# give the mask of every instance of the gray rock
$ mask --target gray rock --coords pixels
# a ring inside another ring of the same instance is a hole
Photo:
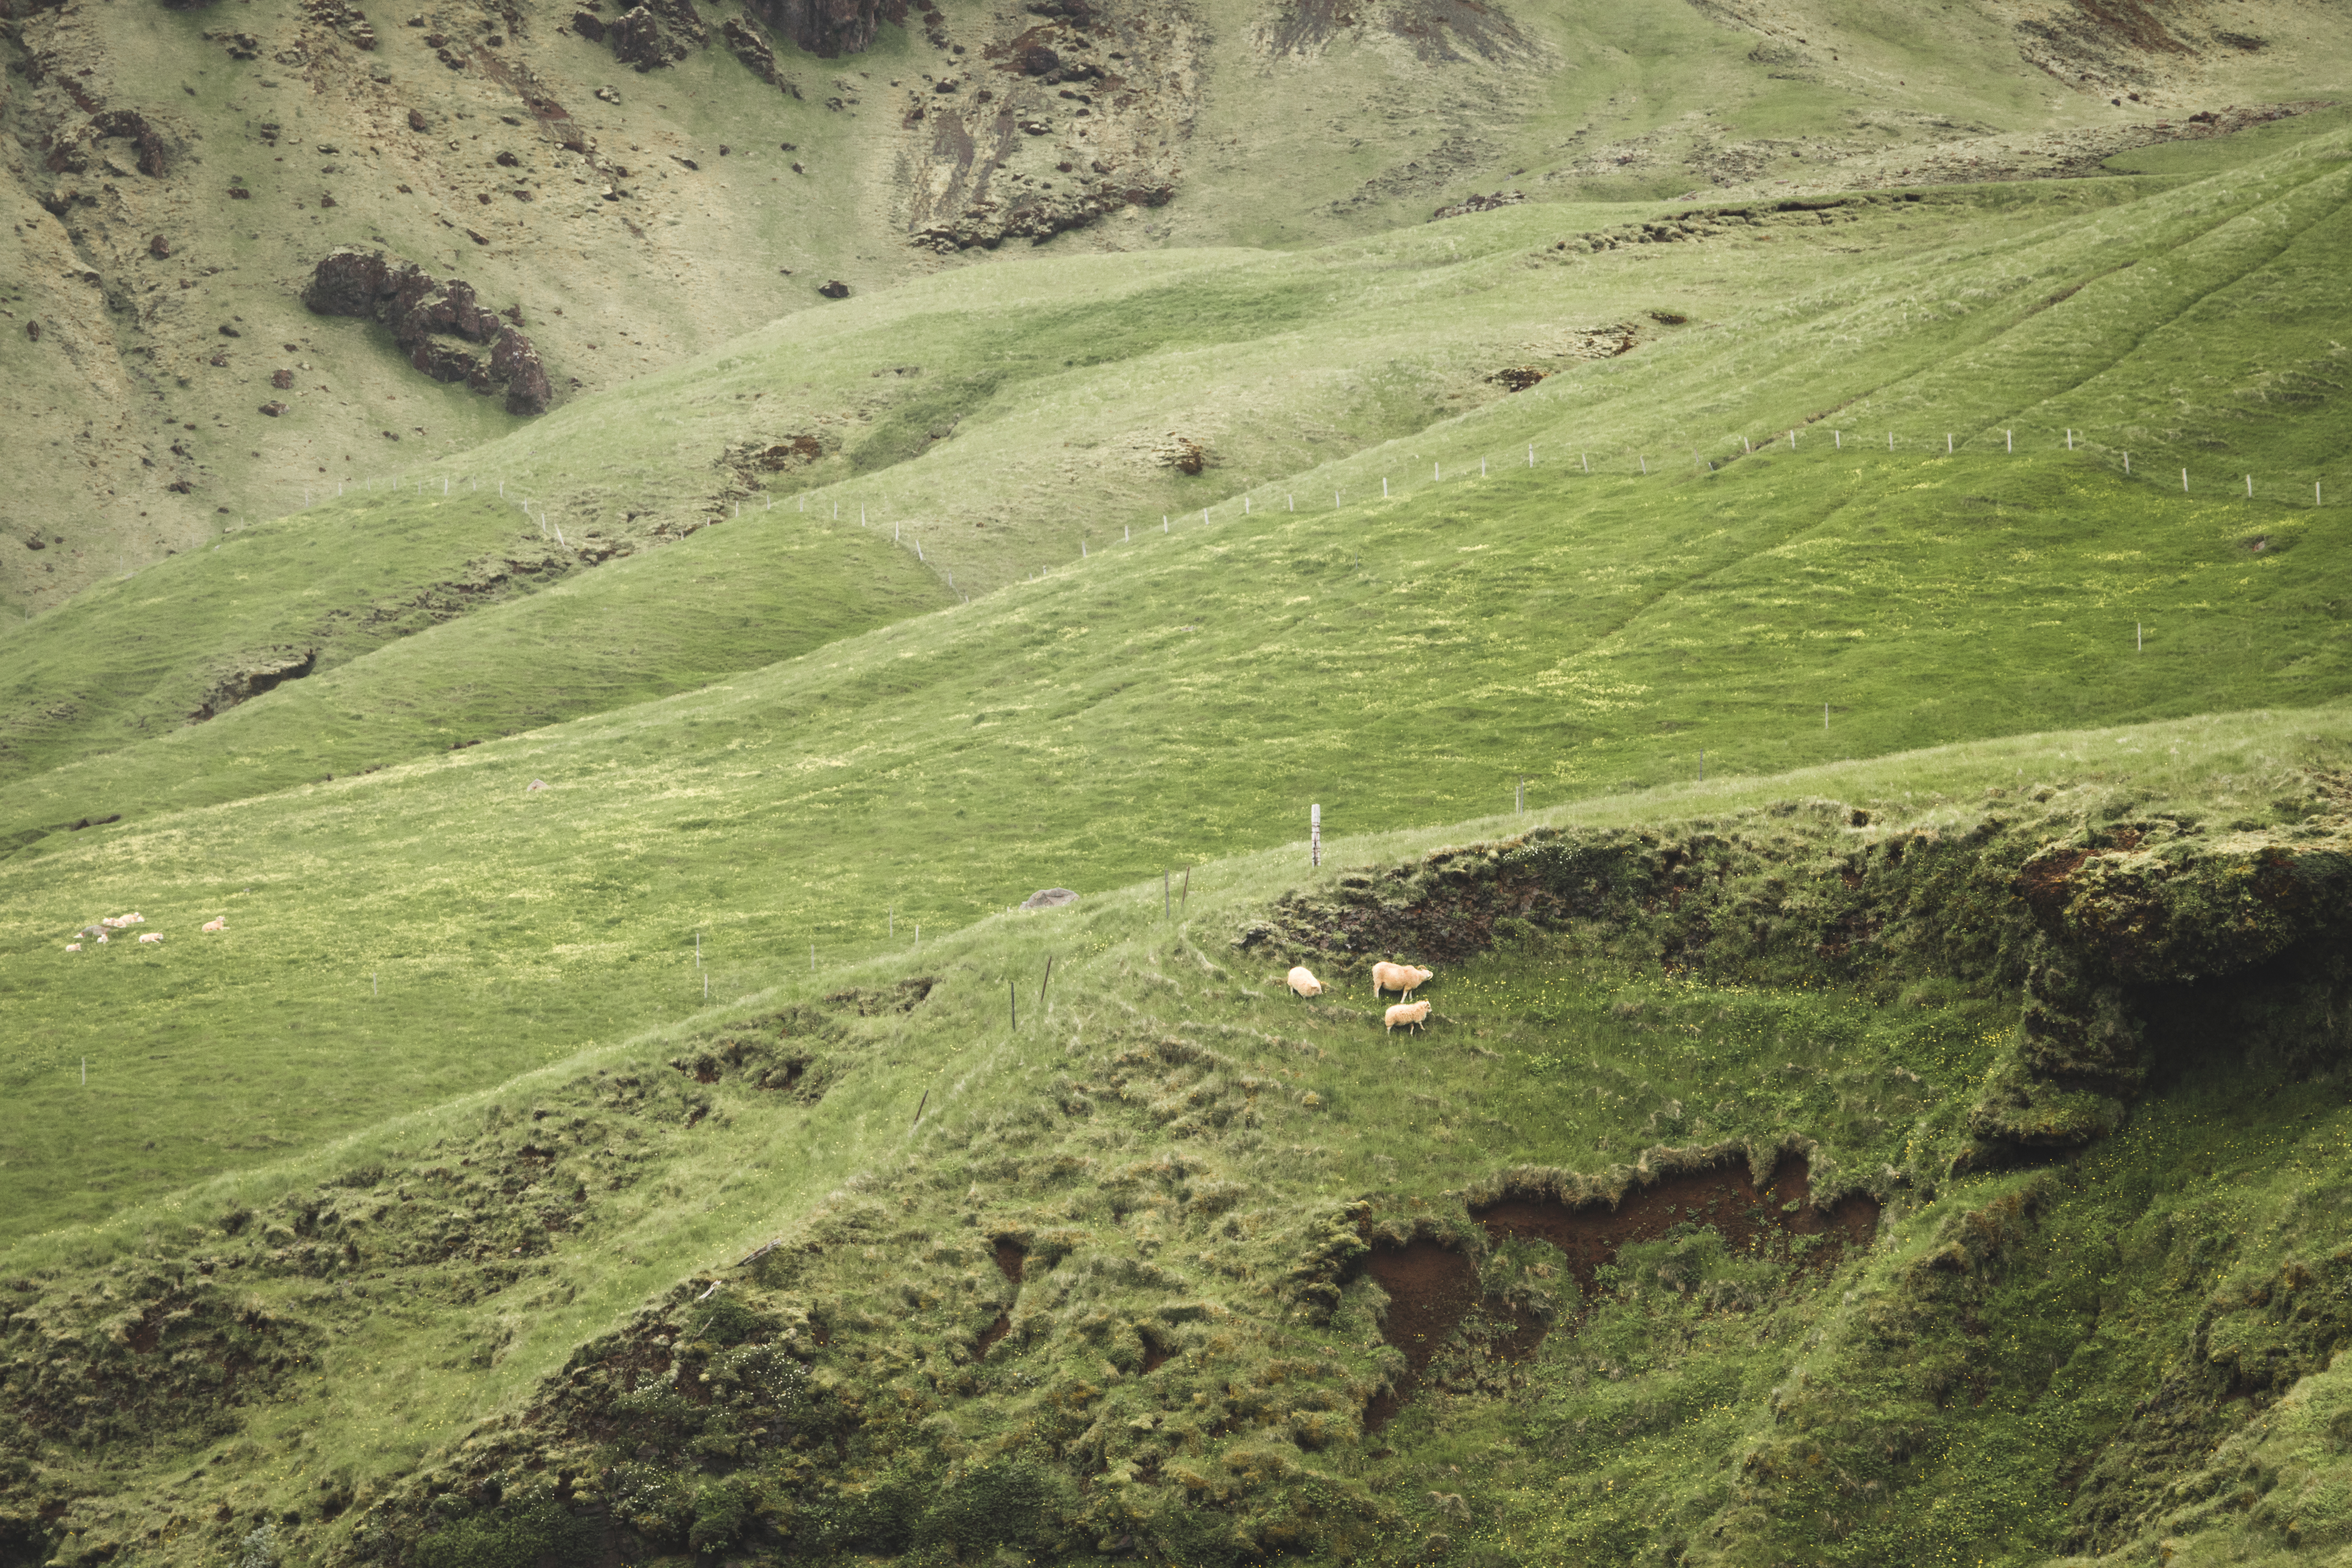
[[[1058,907],[1076,903],[1080,896],[1072,889],[1056,888],[1040,890],[1034,893],[1018,907],[1024,910],[1034,910]]]

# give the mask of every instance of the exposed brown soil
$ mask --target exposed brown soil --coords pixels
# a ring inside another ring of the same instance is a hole
[[[1848,1243],[1865,1247],[1875,1234],[1881,1205],[1867,1194],[1850,1194],[1824,1210],[1811,1202],[1809,1166],[1801,1155],[1784,1159],[1760,1188],[1752,1180],[1746,1160],[1736,1158],[1717,1167],[1671,1173],[1628,1191],[1613,1206],[1599,1200],[1573,1206],[1550,1198],[1509,1196],[1471,1213],[1494,1237],[1545,1241],[1563,1252],[1580,1289],[1589,1300],[1599,1271],[1626,1245],[1657,1238],[1676,1226],[1695,1222],[1710,1226],[1736,1250],[1773,1250],[1785,1257],[1792,1237],[1822,1237],[1829,1239],[1802,1255],[1801,1268],[1833,1265]]]
[[[2095,851],[2079,847],[2065,847],[2044,853],[2030,861],[2019,871],[2012,886],[2047,929],[2055,920],[2072,893],[2069,879]]]
[[[1465,1255],[1433,1240],[1417,1239],[1404,1245],[1375,1247],[1365,1267],[1390,1300],[1381,1330],[1384,1340],[1406,1355],[1407,1373],[1369,1404],[1364,1419],[1368,1431],[1382,1426],[1420,1390],[1439,1353],[1455,1343],[1475,1314],[1490,1331],[1471,1336],[1481,1360],[1510,1363],[1523,1360],[1540,1342],[1547,1326],[1530,1312],[1483,1296],[1475,1262]]]
[[[998,1237],[994,1243],[993,1261],[1013,1289],[1016,1300],[1024,1277],[1026,1251],[1011,1237]],[[993,1345],[1004,1337],[1011,1328],[1009,1302],[1007,1307],[977,1338],[976,1356],[984,1359]]]
[[[1472,1210],[1472,1215],[1495,1239],[1540,1240],[1562,1251],[1583,1300],[1591,1300],[1599,1273],[1628,1244],[1656,1239],[1681,1224],[1711,1225],[1732,1248],[1790,1257],[1792,1237],[1823,1237],[1797,1260],[1801,1270],[1832,1266],[1849,1245],[1866,1246],[1876,1232],[1881,1205],[1866,1194],[1851,1194],[1825,1209],[1811,1202],[1809,1165],[1801,1156],[1785,1159],[1759,1188],[1743,1159],[1665,1175],[1630,1190],[1613,1206],[1602,1199],[1572,1205],[1549,1197],[1513,1195]],[[1374,1247],[1365,1268],[1390,1299],[1381,1337],[1407,1358],[1407,1373],[1366,1407],[1367,1429],[1381,1426],[1430,1380],[1432,1363],[1451,1346],[1472,1352],[1477,1383],[1534,1353],[1549,1326],[1528,1309],[1483,1295],[1473,1258],[1435,1240]]]
[[[1383,1328],[1383,1337],[1405,1354],[1412,1375],[1417,1378],[1479,1300],[1475,1267],[1467,1256],[1433,1241],[1417,1240],[1400,1247],[1375,1247],[1366,1267],[1391,1300]]]

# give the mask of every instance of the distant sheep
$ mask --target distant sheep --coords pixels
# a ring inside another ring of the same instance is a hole
[[[159,942],[163,940],[162,933],[141,933],[136,940],[142,943]]]
[[[83,944],[79,942],[67,944],[65,951],[71,952],[78,952],[83,951]]]
[[[1306,966],[1294,966],[1288,973],[1286,979],[1289,988],[1301,997],[1313,997],[1320,994],[1323,989],[1322,984]]]
[[[1402,1025],[1420,1028],[1423,1027],[1431,1009],[1431,1003],[1424,1000],[1416,1003],[1393,1005],[1387,1008],[1385,1014],[1385,1027],[1391,1031]]]
[[[1433,978],[1433,971],[1424,968],[1382,962],[1374,963],[1372,970],[1376,998],[1388,990],[1394,990],[1409,998],[1413,991]]]
[[[202,925],[200,930],[205,932],[218,932],[224,931],[226,926],[226,917],[222,916]]]
[[[543,780],[534,779],[526,786],[526,793],[544,790],[550,787]]]
[[[143,915],[134,912],[101,920],[100,923],[109,929],[121,930],[135,924],[143,923]]]

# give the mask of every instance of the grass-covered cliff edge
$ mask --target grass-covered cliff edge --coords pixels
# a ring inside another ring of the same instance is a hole
[[[980,925],[570,1061],[465,1101],[12,1254],[6,1349],[8,1560],[457,1563],[623,1561],[1060,1561],[2031,1562],[2115,1552],[2289,1551],[2352,1539],[2330,1352],[2351,1326],[2343,1136],[2352,720],[2333,710],[2022,741],[1598,804],[1470,833],[1349,842],[1318,871],[1293,849],[1200,868],[1177,910],[1157,883]],[[1433,965],[1428,1033],[1385,1033],[1368,966],[1386,955]],[[1328,986],[1303,1001],[1280,978],[1298,961]]]

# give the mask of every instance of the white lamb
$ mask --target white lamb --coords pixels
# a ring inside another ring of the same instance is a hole
[[[1294,966],[1288,973],[1286,979],[1289,988],[1301,997],[1313,997],[1320,994],[1323,989],[1322,984],[1306,966]]]
[[[163,940],[162,933],[141,933],[136,940],[141,943],[160,942]]]
[[[1394,1005],[1387,1008],[1385,1014],[1386,1029],[1391,1031],[1401,1025],[1420,1028],[1423,1027],[1432,1005],[1427,1000],[1414,1003]]]
[[[200,930],[205,932],[218,932],[225,930],[226,917],[223,916],[202,925]]]
[[[1393,990],[1409,998],[1414,990],[1433,977],[1433,971],[1411,965],[1381,962],[1374,963],[1372,971],[1376,999],[1383,991]]]
[[[65,950],[69,952],[78,952],[83,951],[83,943],[77,942],[66,945]]]

